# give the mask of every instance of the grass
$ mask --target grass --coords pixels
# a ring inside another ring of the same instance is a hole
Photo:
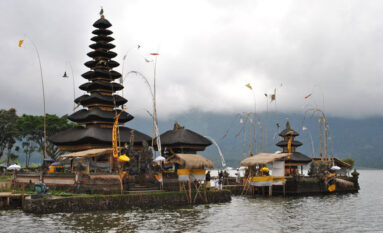
[[[12,175],[0,175],[0,182],[8,182],[12,181]]]

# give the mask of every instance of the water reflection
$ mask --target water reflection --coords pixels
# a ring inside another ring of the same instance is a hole
[[[26,214],[20,211],[0,211],[0,231],[5,232],[132,232],[374,232],[383,230],[383,222],[381,218],[383,214],[383,181],[375,178],[383,175],[383,171],[361,171],[360,182],[362,190],[359,194],[332,195],[326,196],[255,198],[239,197],[233,197],[231,203],[203,205],[193,207],[150,209],[133,209],[121,211],[96,211],[84,213],[63,213],[43,215]]]

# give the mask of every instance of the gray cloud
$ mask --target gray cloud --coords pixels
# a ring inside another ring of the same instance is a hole
[[[72,112],[73,104],[72,80],[60,78],[65,70],[71,76],[69,61],[76,77],[76,96],[83,94],[77,87],[86,81],[79,76],[88,70],[82,63],[90,59],[86,55],[90,41],[93,21],[97,20],[100,5],[104,7],[106,17],[113,24],[115,51],[120,55],[115,59],[122,64],[122,57],[127,53],[125,73],[131,70],[141,71],[150,81],[153,76],[153,64],[144,61],[150,52],[159,51],[157,77],[158,111],[161,117],[185,113],[197,109],[202,111],[230,113],[252,111],[254,107],[253,93],[244,86],[248,82],[254,87],[257,111],[264,111],[266,107],[265,93],[271,93],[277,87],[277,109],[287,112],[304,112],[304,106],[318,106],[325,109],[329,115],[351,117],[383,116],[383,109],[377,105],[383,98],[382,64],[383,18],[381,12],[383,3],[375,1],[240,1],[147,1],[18,1],[4,0],[0,4],[3,10],[0,23],[3,33],[3,39],[0,45],[2,70],[0,92],[0,108],[14,107],[22,113],[40,114],[42,110],[41,84],[37,59],[32,44],[26,39],[22,48],[17,48],[17,42],[26,34],[37,44],[42,60],[45,80],[47,109],[50,113],[64,114]],[[151,109],[151,101],[149,92],[143,81],[131,74],[126,77],[124,93],[131,111],[135,115],[145,115],[145,109]],[[303,97],[310,93],[314,93],[308,100]],[[137,44],[142,46],[141,50],[134,49]],[[321,106],[324,98],[325,107]],[[121,72],[121,65],[117,70]]]

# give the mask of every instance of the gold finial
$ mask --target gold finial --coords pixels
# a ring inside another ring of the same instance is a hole
[[[175,121],[173,130],[175,131],[176,130],[180,129],[184,129],[184,127],[180,126],[177,121]]]
[[[104,14],[103,16],[104,10],[103,12],[103,7],[101,5],[100,16],[100,17],[104,19]]]
[[[291,129],[291,128],[288,118],[286,124],[286,129]]]

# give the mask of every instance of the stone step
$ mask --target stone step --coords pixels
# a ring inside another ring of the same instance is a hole
[[[126,194],[146,194],[156,192],[163,192],[163,190],[157,189],[149,189],[147,190],[133,190],[125,191]]]

